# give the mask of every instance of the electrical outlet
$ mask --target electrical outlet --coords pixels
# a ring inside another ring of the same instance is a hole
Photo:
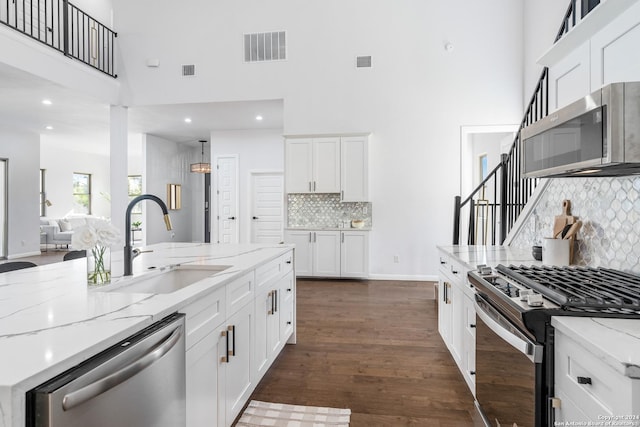
[[[394,255],[393,258],[394,263],[399,263],[399,255]]]
[[[362,209],[362,214],[365,215],[367,214],[368,210],[367,206],[363,206]]]

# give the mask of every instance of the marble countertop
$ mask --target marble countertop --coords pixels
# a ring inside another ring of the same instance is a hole
[[[534,260],[531,251],[520,248],[514,248],[507,246],[493,246],[471,245],[466,246],[458,245],[451,245],[449,246],[438,246],[439,250],[458,259],[462,263],[466,264],[468,268],[473,269],[482,264],[493,267],[502,264],[508,265],[512,264],[517,265],[541,265],[541,262]]]
[[[120,285],[131,278],[122,278],[123,266],[121,249],[112,253],[113,281],[107,288],[89,289],[86,284],[86,258],[0,274],[0,426],[24,426],[24,393],[30,389],[187,305],[214,289],[225,284],[249,270],[287,252],[293,246],[285,245],[218,245],[191,243],[163,243],[146,247],[154,252],[141,254],[133,261],[133,277],[160,274],[173,266],[184,264],[203,266],[229,266],[224,270],[216,273],[211,279],[165,294],[104,292]]]
[[[624,375],[634,378],[640,378],[640,319],[625,319],[554,316],[551,324],[581,344],[592,353]],[[531,251],[505,246],[438,246],[439,251],[454,257],[460,262],[464,263],[471,269],[475,269],[478,264],[485,264],[493,267],[499,264],[530,265],[541,265],[542,263],[533,259]]]

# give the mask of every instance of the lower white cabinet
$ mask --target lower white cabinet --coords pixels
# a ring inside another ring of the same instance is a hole
[[[347,278],[359,278],[368,277],[369,271],[369,231],[341,231],[341,245],[340,252],[341,256],[340,269],[340,276]]]
[[[225,342],[226,358],[223,351],[218,360],[221,368],[222,386],[224,398],[225,418],[225,425],[230,426],[250,396],[256,384],[252,374],[253,342],[253,323],[254,309],[253,304],[247,304],[227,320]]]
[[[369,274],[369,231],[354,231],[348,230],[344,231],[330,230],[286,230],[285,235],[285,242],[295,244],[295,259],[296,275],[303,277],[323,277],[366,278]]]
[[[476,317],[473,302],[473,291],[469,285],[466,276],[468,268],[444,253],[441,253],[440,258],[438,293],[438,329],[442,338],[463,376],[470,390],[475,395],[475,327]]]
[[[559,401],[554,410],[555,425],[569,425],[569,421],[583,425],[617,425],[638,425],[640,421],[637,417],[640,413],[640,379],[633,379],[616,371],[604,361],[592,354],[586,348],[566,334],[556,329],[555,338],[554,361],[554,394]]]
[[[201,340],[186,351],[186,420],[187,426],[209,426],[224,425],[224,412],[218,409],[218,388],[220,384],[219,366],[217,362],[226,349],[224,339],[217,329],[210,332]]]
[[[186,389],[187,427],[230,426],[242,409],[259,381],[287,342],[295,343],[295,275],[292,266],[292,250],[217,289],[181,310],[186,314]],[[255,291],[256,278],[260,280],[260,291]]]

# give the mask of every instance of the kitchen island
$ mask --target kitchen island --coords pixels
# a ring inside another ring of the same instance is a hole
[[[133,263],[133,277],[123,278],[122,251],[114,251],[112,261],[114,276],[111,284],[102,288],[88,288],[86,282],[86,258],[0,274],[0,427],[25,427],[25,395],[27,391],[174,312],[180,311],[229,283],[286,256],[292,256],[292,247],[287,245],[220,245],[189,243],[163,243],[144,248],[154,252],[141,254]],[[127,283],[142,276],[161,275],[179,265],[214,270],[209,278],[169,293],[135,293],[122,291]],[[295,343],[295,278],[293,285],[293,332],[287,341]]]

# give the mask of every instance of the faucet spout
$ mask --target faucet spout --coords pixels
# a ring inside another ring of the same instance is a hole
[[[157,196],[149,194],[143,194],[133,199],[129,204],[126,210],[125,219],[125,236],[124,259],[124,275],[128,276],[132,275],[132,268],[133,260],[140,252],[134,254],[131,243],[131,214],[134,206],[139,202],[143,200],[151,200],[157,203],[162,210],[164,216],[164,220],[167,230],[172,230],[171,220],[168,213],[168,209],[165,203]]]

